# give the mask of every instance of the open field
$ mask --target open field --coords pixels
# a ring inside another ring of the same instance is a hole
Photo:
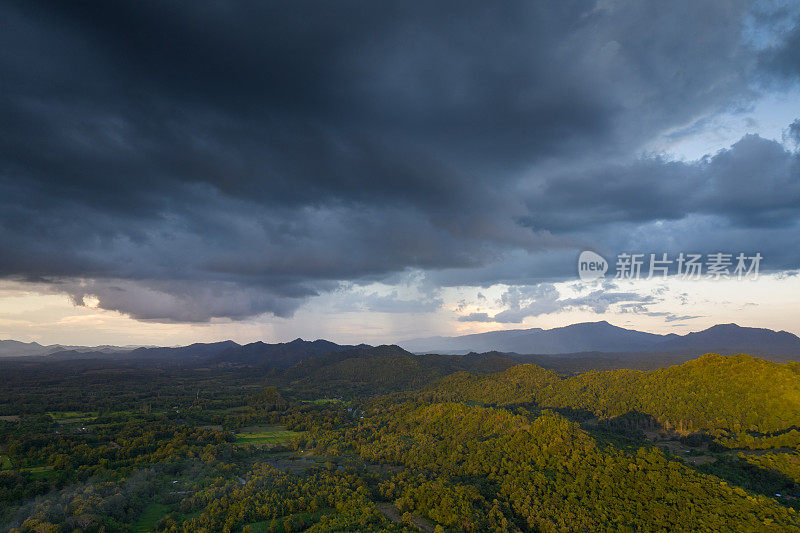
[[[46,413],[55,421],[62,424],[91,422],[97,418],[99,413],[95,411],[86,412],[76,411],[50,411]]]
[[[287,443],[291,441],[304,433],[287,430],[284,426],[265,426],[254,426],[243,428],[236,434],[236,442],[242,444],[250,444],[254,445]]]
[[[316,405],[335,404],[339,404],[344,403],[343,400],[336,398],[321,398],[313,400],[303,400],[303,403],[308,403]]]
[[[155,503],[150,503],[144,510],[137,523],[134,525],[133,530],[136,533],[147,533],[155,530],[159,520],[169,512],[170,508],[166,505]]]
[[[33,479],[39,479],[48,478],[54,475],[55,473],[52,466],[36,466],[38,467],[23,468],[22,470],[30,473]]]

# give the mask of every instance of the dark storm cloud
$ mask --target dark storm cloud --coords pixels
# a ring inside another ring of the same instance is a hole
[[[800,119],[796,119],[789,127],[788,134],[789,139],[793,142],[796,147],[800,147]]]
[[[584,173],[558,174],[545,180],[527,203],[532,214],[526,221],[532,226],[564,231],[622,222],[639,223],[655,220],[680,220],[692,214],[723,217],[735,227],[782,226],[795,224],[800,218],[800,157],[777,142],[748,134],[731,147],[695,162],[668,161],[658,158],[639,159],[627,164],[618,164],[592,169]],[[573,206],[582,206],[569,217],[561,215]]]
[[[46,281],[81,302],[88,294],[99,298],[100,306],[151,320],[202,321],[217,317],[238,319],[265,312],[288,316],[308,297],[349,282],[386,280],[408,269],[422,269],[440,284],[538,281],[564,275],[562,260],[586,245],[623,246],[614,226],[641,227],[661,220],[712,225],[720,238],[747,232],[755,241],[797,222],[797,156],[766,140],[747,137],[728,151],[700,163],[675,163],[653,158],[630,160],[654,136],[742,102],[752,95],[751,75],[764,57],[741,42],[748,2],[587,2],[518,3],[304,2],[285,3],[149,2],[9,2],[0,9],[0,277]],[[758,186],[743,169],[760,169]],[[675,226],[674,231],[696,238],[696,231]]]
[[[783,5],[776,3],[769,9],[754,9],[752,15],[752,23],[755,42],[764,41],[760,54],[760,67],[767,75],[767,81],[772,82],[797,80],[800,75],[800,27],[798,23],[800,19],[800,8],[796,3],[788,2]],[[770,38],[770,34],[778,34],[778,38]],[[771,78],[777,74],[778,80]]]

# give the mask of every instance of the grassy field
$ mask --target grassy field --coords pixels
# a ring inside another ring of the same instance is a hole
[[[302,435],[302,433],[288,430],[284,427],[280,426],[250,426],[252,427],[242,428],[236,435],[236,442],[242,444],[276,444],[289,442],[296,437]]]
[[[338,404],[345,403],[341,399],[335,398],[321,398],[313,400],[303,400],[303,403],[310,403],[316,405],[334,404]]]
[[[23,470],[30,472],[32,478],[35,479],[43,478],[47,478],[56,474],[52,466],[39,466],[37,467],[23,468]]]
[[[62,411],[54,411],[47,413],[52,419],[60,423],[72,423],[89,422],[96,419],[99,413],[97,412]]]
[[[146,533],[154,530],[159,520],[169,512],[169,507],[163,504],[151,503],[144,510],[137,523],[133,526],[133,531],[137,533]]]

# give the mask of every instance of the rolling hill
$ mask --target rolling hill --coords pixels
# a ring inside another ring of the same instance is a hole
[[[260,341],[244,345],[235,345],[219,352],[210,358],[210,362],[217,364],[230,364],[279,368],[287,368],[299,362],[309,358],[335,352],[368,347],[367,345],[354,346],[350,345],[341,345],[325,340],[306,341],[298,338],[290,342],[285,343],[267,344]]]
[[[649,415],[665,426],[685,430],[724,430],[736,433],[750,431],[770,433],[789,429],[800,422],[800,362],[781,364],[742,354],[727,356],[709,354],[682,364],[652,371],[626,370],[592,371],[564,379],[554,372],[532,364],[518,365],[498,374],[477,376],[460,373],[449,375],[427,392],[433,399],[471,401],[490,404],[507,405],[532,402],[543,407],[587,410],[600,417],[617,417],[633,411]]]
[[[332,351],[324,355],[308,358],[285,370],[281,375],[295,389],[306,390],[314,394],[344,395],[385,393],[418,388],[451,373],[461,371],[482,373],[503,371],[517,364],[513,360],[494,354],[471,354],[466,356],[424,355],[413,354],[395,345],[385,345],[374,347],[358,347],[337,351]]]

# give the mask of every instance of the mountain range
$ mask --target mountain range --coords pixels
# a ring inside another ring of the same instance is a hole
[[[91,347],[83,346],[72,346],[56,344],[52,345],[43,345],[36,342],[24,342],[13,340],[0,340],[0,358],[5,357],[41,356],[66,351],[73,351],[77,353],[92,352],[111,353],[129,351],[136,347],[130,346],[123,346],[125,347],[107,345]]]
[[[536,362],[548,367],[558,367],[563,363],[594,366],[598,364],[615,367],[623,363],[609,358],[621,358],[625,365],[634,354],[645,367],[650,367],[646,360],[681,362],[705,353],[733,354],[740,353],[763,356],[800,356],[800,338],[788,332],[746,327],[730,324],[717,325],[705,330],[682,335],[672,334],[661,335],[622,328],[603,321],[576,324],[552,329],[507,330],[454,337],[434,337],[411,340],[399,343],[403,349],[415,353],[435,353],[449,355],[493,352],[495,357],[518,354],[528,357],[513,356],[514,360],[521,362]],[[102,360],[138,363],[164,363],[197,366],[243,366],[285,369],[312,358],[322,356],[346,355],[372,348],[368,345],[341,345],[325,340],[307,341],[299,338],[290,342],[269,344],[260,341],[242,345],[230,340],[212,343],[199,343],[176,347],[73,347],[58,345],[43,346],[39,344],[5,340],[0,342],[0,357],[30,360]]]
[[[523,354],[571,354],[585,352],[620,353],[643,352],[686,352],[695,355],[712,352],[721,354],[746,353],[757,355],[800,355],[800,338],[788,332],[726,324],[717,325],[702,331],[679,335],[675,333],[662,335],[621,328],[605,321],[574,324],[569,326],[550,329],[507,330],[451,337],[431,337],[414,339],[398,343],[403,348],[416,353],[437,353],[458,354],[493,351]]]
[[[135,348],[111,347],[67,347],[59,345],[43,346],[36,343],[23,343],[16,341],[0,341],[0,352],[5,360],[47,361],[92,360],[138,363],[169,363],[196,366],[248,366],[284,369],[310,358],[348,350],[372,347],[366,344],[356,345],[341,345],[325,340],[306,341],[298,338],[290,342],[269,344],[259,341],[242,345],[230,340],[211,343],[195,343],[187,346],[169,347],[139,347]]]

